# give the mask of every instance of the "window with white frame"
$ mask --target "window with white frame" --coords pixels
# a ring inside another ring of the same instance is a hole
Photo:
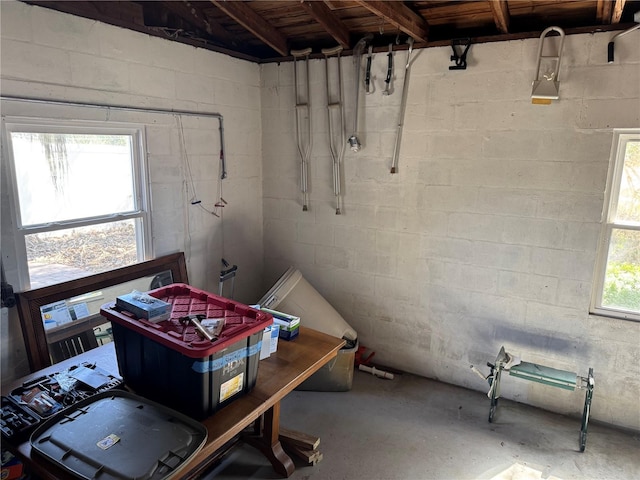
[[[150,244],[149,206],[142,127],[109,123],[32,120],[13,118],[3,118],[6,146],[3,156],[7,156],[14,219],[16,254],[21,289],[36,288],[86,276],[143,261],[149,256]]]
[[[640,130],[615,130],[605,201],[605,218],[601,236],[592,303],[592,313],[640,321]]]

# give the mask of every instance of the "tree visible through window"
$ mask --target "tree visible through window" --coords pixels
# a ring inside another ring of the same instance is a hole
[[[607,201],[607,216],[601,239],[600,255],[593,306],[594,313],[616,316],[629,319],[640,320],[640,130],[631,132],[617,132],[614,139],[614,147],[612,151],[612,164],[609,177]]]
[[[144,168],[141,156],[141,129],[89,126],[6,123],[12,162],[14,199],[18,237],[24,241],[17,248],[24,248],[30,288],[35,288],[132,264],[145,259],[145,232],[148,223]]]

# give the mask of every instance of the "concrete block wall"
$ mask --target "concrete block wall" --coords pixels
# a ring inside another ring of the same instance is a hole
[[[223,115],[228,178],[220,185],[218,181],[220,158],[219,122],[216,118],[179,116],[97,109],[62,107],[11,101],[2,101],[2,115],[135,123],[143,126],[148,160],[154,252],[155,256],[184,250],[191,285],[217,293],[221,256],[238,265],[234,299],[253,303],[262,292],[262,187],[260,93],[259,67],[255,64],[208,51],[19,2],[4,1],[0,3],[1,29],[1,95],[148,108],[216,112]],[[11,309],[8,330],[12,350],[2,349],[2,382],[25,373],[28,369],[16,311]],[[2,206],[2,254],[9,281],[17,286],[11,219],[7,206],[7,190],[3,179]],[[211,211],[221,195],[227,202],[220,219],[190,203],[194,195],[193,186],[202,206]]]
[[[589,315],[589,307],[613,128],[640,128],[640,55],[631,37],[616,44],[616,63],[606,64],[609,33],[567,36],[560,71],[560,99],[547,106],[531,104],[531,83],[535,75],[538,39],[472,45],[466,71],[449,71],[450,47],[414,50],[398,173],[390,174],[407,51],[395,52],[395,90],[391,96],[381,96],[387,53],[377,53],[372,61],[377,92],[360,96],[360,138],[364,146],[359,153],[346,152],[344,159],[344,214],[335,215],[327,135],[324,60],[311,60],[313,144],[310,166],[310,210],[302,212],[293,110],[293,65],[289,63],[262,65],[262,80],[265,289],[293,264],[359,333],[360,343],[376,351],[376,362],[481,391],[489,387],[468,368],[494,360],[501,346],[526,360],[586,375],[589,367],[595,369],[596,383],[592,414],[595,419],[640,430],[640,323]],[[503,383],[504,397],[579,417],[584,395],[507,377]],[[352,115],[355,92],[352,58],[344,58],[346,116]]]
[[[548,106],[531,106],[529,97],[535,65],[536,39],[471,46],[467,71],[448,72],[450,49],[415,50],[398,175],[390,175],[406,52],[396,53],[393,95],[381,96],[387,54],[376,54],[374,65],[375,94],[360,97],[359,136],[365,147],[357,155],[347,151],[344,161],[344,214],[335,216],[326,123],[322,61],[311,62],[314,141],[310,178],[311,196],[310,212],[301,212],[298,160],[294,134],[292,64],[258,65],[17,2],[1,1],[1,93],[64,100],[219,112],[224,115],[229,180],[224,183],[224,238],[218,220],[186,204],[191,197],[184,156],[188,157],[197,191],[206,205],[217,197],[217,121],[183,117],[185,156],[177,118],[110,112],[110,120],[144,123],[150,166],[155,254],[186,250],[191,284],[215,291],[222,242],[227,259],[240,265],[236,298],[246,302],[257,298],[293,263],[359,333],[361,343],[375,350],[381,363],[482,391],[487,386],[470,372],[469,364],[481,365],[494,358],[501,345],[528,360],[583,373],[591,365],[596,371],[595,419],[640,430],[639,395],[639,324],[588,315],[588,309],[612,129],[639,126],[640,57],[630,35],[616,44],[616,64],[606,65],[607,33],[567,37],[560,78],[561,99]],[[521,381],[504,381],[504,396],[564,413],[579,414],[582,395]],[[9,350],[2,348],[2,381],[27,372],[16,315],[8,315]],[[105,120],[105,114],[81,109],[40,108],[15,102],[2,102],[2,114]],[[16,275],[11,263],[11,225],[2,209],[2,255],[10,275]],[[348,126],[353,118],[353,63],[344,58]],[[3,183],[3,208],[8,204]]]

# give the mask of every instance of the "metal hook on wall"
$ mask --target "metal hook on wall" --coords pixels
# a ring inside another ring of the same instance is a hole
[[[640,29],[640,11],[637,11],[634,15],[634,21],[637,24],[627,29],[618,33],[614,36],[608,44],[608,63],[614,63],[614,53],[615,41],[622,36],[627,34],[633,31]]]
[[[455,62],[455,65],[449,66],[449,70],[463,70],[467,68],[467,54],[471,45],[471,38],[460,38],[458,39],[453,39],[451,46],[453,51],[453,55],[451,55],[450,60]],[[460,47],[461,54],[456,47]]]
[[[565,37],[565,33],[561,27],[552,26],[545,29],[541,34],[537,56],[536,78],[533,82],[533,86],[531,98],[533,104],[551,104],[551,100],[559,98],[559,82],[558,78],[563,46]],[[560,41],[556,55],[543,55],[544,40],[551,31],[558,33],[560,37]],[[541,78],[540,73],[542,57],[555,63],[553,70],[548,70]]]

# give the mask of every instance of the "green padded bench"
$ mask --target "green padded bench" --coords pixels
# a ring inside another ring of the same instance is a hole
[[[500,393],[500,384],[502,372],[509,372],[510,376],[536,382],[555,387],[573,391],[580,389],[586,390],[584,406],[579,437],[579,446],[582,453],[585,449],[586,445],[587,429],[594,386],[593,368],[589,368],[588,377],[582,377],[573,372],[553,368],[533,363],[523,361],[516,363],[511,355],[506,352],[503,346],[496,359],[495,364],[487,363],[492,372],[485,378],[489,381],[490,389],[488,395],[491,401],[489,416],[489,423],[493,421]]]
[[[528,362],[522,362],[517,365],[513,366],[509,369],[509,374],[513,376],[568,390],[574,391],[576,387],[578,377],[576,373],[556,369]]]

